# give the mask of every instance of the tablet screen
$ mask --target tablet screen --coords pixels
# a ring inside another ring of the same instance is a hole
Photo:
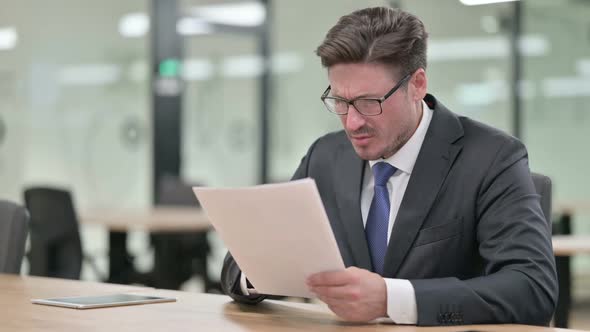
[[[36,299],[32,300],[33,303],[59,306],[82,309],[104,307],[141,304],[151,303],[170,302],[177,301],[173,298],[127,294],[113,294],[111,295],[80,297],[57,298],[45,299]]]

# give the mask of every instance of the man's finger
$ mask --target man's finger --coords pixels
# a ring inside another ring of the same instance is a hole
[[[348,271],[347,270],[343,271],[331,271],[318,273],[311,276],[307,279],[307,285],[311,287],[332,286],[343,286],[355,282],[357,277]]]
[[[360,293],[357,287],[352,287],[348,285],[343,286],[318,286],[309,288],[311,291],[319,296],[336,300],[347,300],[354,301],[360,299]]]

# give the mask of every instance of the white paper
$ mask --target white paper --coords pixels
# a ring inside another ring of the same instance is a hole
[[[309,178],[285,183],[264,185],[242,188],[219,188],[193,187],[194,192],[214,227],[245,275],[259,293],[266,294],[307,297],[315,297],[308,291],[305,281],[308,276],[318,272],[343,270],[345,267],[314,180]]]

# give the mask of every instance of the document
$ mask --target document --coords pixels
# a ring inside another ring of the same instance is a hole
[[[314,298],[313,294],[308,291],[305,281],[308,276],[319,272],[344,270],[345,267],[314,180],[309,178],[280,184],[270,184],[241,188],[223,188],[193,187],[194,192],[215,229],[248,279],[259,293],[266,294]]]

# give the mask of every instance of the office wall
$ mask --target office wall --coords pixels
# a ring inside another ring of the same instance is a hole
[[[150,202],[151,174],[148,71],[147,66],[148,51],[146,37],[126,38],[118,31],[122,15],[139,11],[147,11],[147,1],[120,1],[82,2],[70,0],[46,1],[20,0],[1,0],[0,34],[16,36],[13,46],[0,44],[0,121],[3,129],[0,142],[0,197],[21,201],[23,186],[49,184],[70,188],[74,193],[79,207],[118,206],[147,206]]]
[[[590,3],[579,1],[561,1],[543,2],[529,1],[525,2],[524,30],[544,35],[550,42],[550,51],[542,58],[523,62],[525,79],[536,89],[533,94],[524,99],[524,140],[528,143],[532,167],[550,175],[555,183],[555,193],[558,201],[567,202],[583,200],[590,201],[590,176],[585,175],[585,169],[590,168],[590,154],[586,145],[590,138],[590,113],[587,105],[590,101],[590,21]]]
[[[134,37],[125,37],[129,23],[122,27],[122,20],[127,15],[139,12],[147,12],[147,0],[122,1],[110,0],[97,2],[67,0],[45,1],[21,0],[0,0],[0,105],[0,198],[21,201],[24,188],[35,185],[48,185],[68,188],[72,192],[79,214],[91,208],[121,208],[146,207],[151,204],[151,181],[152,173],[150,113],[148,73],[148,40],[145,34]],[[97,258],[102,271],[106,271],[107,232],[99,227],[82,227],[82,240],[85,251]],[[132,234],[129,246],[134,253],[145,252],[146,243],[144,235]],[[84,265],[82,273],[83,279],[97,279],[96,275]],[[141,17],[139,22],[131,23],[131,30],[142,30]],[[150,259],[148,255],[137,262],[142,266],[149,266]]]
[[[524,62],[524,77],[534,89],[523,101],[524,139],[529,150],[531,168],[548,175],[552,178],[554,191],[554,211],[560,212],[564,206],[574,206],[572,228],[576,234],[590,234],[590,177],[587,170],[590,169],[590,150],[587,145],[590,140],[590,43],[590,2],[573,0],[541,1],[528,0],[524,2],[524,31],[545,36],[551,45],[546,55],[537,59],[530,59]],[[590,259],[582,254],[574,257],[574,273],[579,274],[587,274],[590,269]]]
[[[194,182],[212,186],[231,186],[255,184],[257,180],[260,145],[259,135],[260,127],[258,122],[260,105],[259,100],[260,91],[258,79],[262,70],[259,55],[259,40],[254,29],[244,28],[238,28],[228,31],[221,31],[214,34],[204,34],[184,35],[184,74],[185,84],[182,115],[182,176]],[[196,8],[228,2],[192,0],[179,1],[181,13],[189,13]]]

